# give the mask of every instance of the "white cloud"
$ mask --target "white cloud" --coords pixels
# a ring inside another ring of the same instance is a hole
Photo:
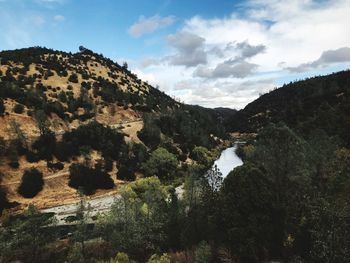
[[[65,21],[65,17],[62,15],[56,15],[53,17],[54,21],[58,22],[62,22]]]
[[[156,76],[161,88],[182,99],[189,103],[198,103],[204,106],[227,106],[240,108],[259,96],[259,94],[275,87],[278,80],[296,77],[295,73],[291,74],[286,68],[305,71],[349,61],[350,37],[348,26],[350,22],[350,0],[332,0],[327,1],[305,0],[286,1],[272,0],[249,0],[239,9],[240,13],[233,12],[230,16],[221,18],[207,19],[197,16],[190,18],[177,33],[169,36],[166,40],[171,48],[167,54],[155,64],[143,70]],[[165,83],[164,89],[161,83]]]
[[[128,30],[128,32],[131,36],[136,38],[142,36],[142,35],[151,33],[157,30],[158,29],[166,27],[171,25],[175,22],[175,18],[174,16],[170,16],[162,17],[158,15],[154,15],[156,16],[149,17],[147,18],[143,16],[140,17],[138,21],[131,26]]]
[[[146,68],[153,65],[159,65],[160,63],[159,59],[153,58],[147,57],[149,58],[146,58],[142,59],[141,63],[140,64],[142,68]]]
[[[41,26],[45,24],[45,22],[46,22],[44,17],[37,15],[38,16],[33,16],[31,19],[31,20],[35,26]]]
[[[348,47],[345,47],[334,50],[332,50],[324,51],[318,59],[312,62],[307,63],[303,63],[295,67],[289,67],[285,69],[292,71],[290,72],[304,72],[315,68],[324,67],[335,63],[350,62],[350,48]]]
[[[203,48],[204,46],[205,39],[194,34],[187,32],[180,32],[173,35],[169,35],[167,38],[167,42],[176,49],[176,55],[171,55],[165,58],[170,64],[175,65],[182,65],[188,67],[193,67],[198,65],[207,63],[207,55]]]
[[[198,67],[194,72],[194,76],[200,77],[203,78],[227,78],[231,77],[238,78],[244,78],[248,76],[253,74],[258,66],[255,64],[250,63],[245,61],[239,61],[229,59],[219,64],[214,68],[213,69],[202,67]]]

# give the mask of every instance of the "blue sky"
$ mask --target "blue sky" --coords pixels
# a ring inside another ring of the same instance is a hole
[[[147,1],[89,0],[0,0],[0,49],[4,50],[33,46],[44,46],[59,50],[78,52],[78,46],[82,45],[121,63],[126,60],[130,67],[138,76],[184,102],[211,107],[223,106],[234,108],[241,108],[261,94],[290,81],[350,68],[350,35],[347,30],[350,23],[350,0],[317,1],[307,0],[282,1],[274,0],[252,0],[244,1],[222,0],[151,0]]]
[[[5,40],[0,42],[0,49],[10,49],[38,45],[66,51],[77,51],[79,45],[83,45],[112,58],[119,57],[126,57],[130,59],[135,59],[147,54],[161,54],[163,47],[163,38],[168,34],[175,31],[187,19],[197,14],[207,18],[222,17],[228,15],[239,1],[223,1],[219,4],[214,0],[189,1],[183,0],[154,0],[150,1],[132,0],[125,1],[115,0],[0,0],[0,14],[9,17],[5,23],[12,27],[18,26],[20,31],[22,26],[24,32],[28,26],[31,35],[29,40],[12,43]],[[164,17],[169,16],[174,16],[174,23],[165,29],[156,32],[146,38],[142,37],[136,40],[128,34],[128,28],[142,16],[151,17],[156,15]],[[2,31],[10,30],[5,26],[1,27]],[[61,21],[55,21],[55,16],[57,20],[62,17]]]

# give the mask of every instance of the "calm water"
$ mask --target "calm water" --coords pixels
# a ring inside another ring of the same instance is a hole
[[[216,164],[222,174],[223,178],[225,178],[234,168],[243,164],[242,160],[237,156],[235,152],[237,148],[237,144],[234,144],[233,146],[222,151],[220,157],[214,163],[215,166]]]

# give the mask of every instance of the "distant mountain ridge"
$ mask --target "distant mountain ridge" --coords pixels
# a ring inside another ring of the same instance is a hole
[[[322,129],[330,135],[338,135],[348,146],[350,143],[350,70],[343,71],[324,76],[315,77],[291,83],[261,96],[261,97],[250,103],[231,118],[229,126],[231,131],[250,132],[257,132],[271,122],[275,123],[282,122],[304,134],[316,129]]]

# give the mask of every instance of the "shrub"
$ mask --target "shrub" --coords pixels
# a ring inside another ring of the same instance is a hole
[[[26,160],[31,163],[35,163],[39,161],[40,161],[40,157],[38,156],[39,155],[31,151],[28,151],[26,154]]]
[[[64,164],[60,162],[55,163],[47,162],[47,165],[48,169],[56,171],[57,170],[62,170],[64,168]]]
[[[117,179],[121,180],[130,181],[134,181],[136,178],[135,173],[132,167],[123,165],[118,168],[117,177]]]
[[[68,161],[72,156],[78,153],[78,149],[73,147],[72,147],[71,143],[63,141],[56,143],[55,151],[54,154],[57,159],[62,162]]]
[[[73,83],[78,83],[78,78],[77,74],[73,73],[69,76],[68,80]]]
[[[44,182],[42,177],[42,173],[38,170],[34,168],[29,169],[31,170],[26,170],[23,175],[22,178],[21,184],[18,189],[18,193],[24,197],[27,198],[32,198],[36,196],[43,188]]]
[[[56,138],[54,133],[52,132],[48,132],[43,134],[33,143],[33,149],[37,150],[39,158],[42,159],[51,160],[52,158],[53,153],[54,155],[56,144]]]
[[[69,178],[69,186],[76,189],[81,189],[84,194],[89,195],[93,194],[96,189],[110,189],[114,187],[114,182],[107,173],[99,169],[88,167],[81,164],[72,164],[69,169],[70,173]]]

